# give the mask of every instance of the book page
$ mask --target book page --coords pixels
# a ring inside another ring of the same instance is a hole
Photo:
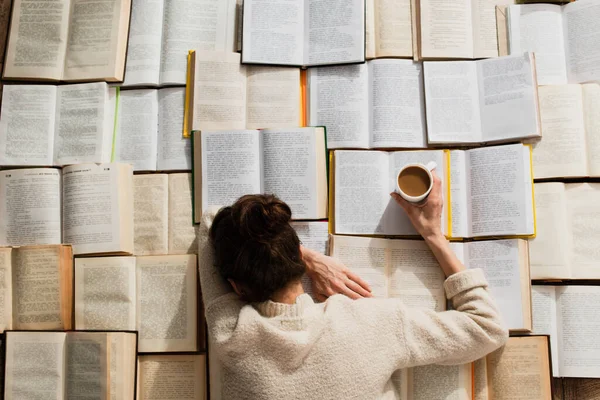
[[[397,186],[397,176],[399,171],[406,165],[412,163],[418,163],[426,165],[430,162],[435,162],[436,166],[436,173],[441,182],[441,191],[443,202],[441,217],[441,225],[442,231],[445,235],[448,230],[448,212],[447,185],[446,155],[443,150],[420,150],[418,151],[397,151],[390,153],[390,157],[388,177],[388,186],[386,195],[395,190]],[[384,226],[384,233],[394,235],[418,235],[403,209],[396,202],[391,196],[387,196],[387,205],[386,210],[381,219]]]
[[[532,312],[533,326],[532,333],[540,335],[550,335],[551,358],[553,374],[554,377],[560,377],[559,358],[557,316],[556,291],[556,286],[548,286],[536,285],[531,287],[532,305]]]
[[[57,86],[39,85],[5,85],[3,89],[3,95],[1,107],[0,130],[0,165],[10,165],[21,166],[25,165],[38,166],[53,166],[53,155],[54,147]]]
[[[158,85],[160,80],[160,73],[161,51],[163,28],[163,18],[165,3],[169,4],[173,2],[165,2],[161,0],[132,0],[131,16],[125,72],[125,78],[122,86],[149,85]]]
[[[473,373],[474,387],[473,400],[489,400],[487,372],[487,361],[485,357],[481,359],[477,360],[473,363]]]
[[[237,129],[246,129],[246,72],[245,67],[240,65],[240,57],[239,53],[231,53],[199,51],[196,53],[194,87],[193,112],[192,130]]]
[[[235,0],[171,0],[164,3],[164,23],[162,31],[162,44],[160,78],[160,85],[175,84],[185,84],[186,80],[187,60],[187,54],[188,50],[207,51],[217,51],[232,52],[234,47],[235,29]]]
[[[13,8],[8,43],[6,50],[4,78],[43,78],[57,80],[62,79],[65,54],[67,44],[69,25],[70,1],[60,0],[52,3],[45,0],[13,0]]]
[[[551,378],[549,361],[548,338],[543,336],[535,337],[511,337],[505,346],[487,356],[489,398],[493,400],[510,400],[515,399],[544,400],[552,398],[551,385]]]
[[[244,194],[261,193],[261,183],[262,169],[260,143],[260,138],[257,131],[219,131],[215,132],[203,131],[201,135],[202,166],[201,170],[202,178],[202,194],[201,199],[195,198],[196,202],[201,201],[203,211],[212,206],[220,207],[231,204]]]
[[[566,191],[565,197],[566,201],[567,220],[569,224],[570,244],[570,249],[569,260],[571,264],[571,277],[574,279],[598,279],[600,276],[597,266],[600,253],[596,240],[600,234],[600,183],[574,183],[565,185]]]
[[[69,35],[65,55],[65,60],[63,76],[63,80],[92,80],[105,79],[109,81],[122,81],[125,70],[125,60],[127,48],[127,39],[130,20],[131,0],[108,0],[92,5],[86,0],[71,0],[71,9],[69,17]]]
[[[93,162],[97,163],[110,162],[110,154],[106,154],[103,147],[107,135],[112,139],[113,133],[114,118],[108,117],[114,115],[114,111],[110,110],[109,91],[107,83],[90,83],[84,84],[59,86],[57,90],[57,107],[54,150],[54,160],[56,165],[63,165]]]
[[[136,375],[135,377],[137,358],[137,335],[133,332],[107,332],[110,345],[109,350],[110,351],[109,358],[110,364],[109,368],[110,392],[111,399],[129,398],[133,399],[136,386]]]
[[[466,152],[461,150],[452,150],[450,153],[450,168],[451,208],[452,225],[451,228],[451,236],[456,237],[465,237],[469,236],[470,216],[468,202],[468,184],[470,181],[470,169],[467,167]]]
[[[597,107],[600,102],[600,83],[591,83],[582,85],[583,99],[583,110],[586,134],[587,156],[589,172],[590,176],[600,176],[600,108]]]
[[[158,130],[158,95],[157,90],[137,89],[139,90],[126,90],[120,91],[118,116],[118,120],[115,135],[114,161],[132,164],[134,171],[155,171],[157,164]]]
[[[586,128],[584,119],[582,89],[581,85],[554,85],[538,87],[540,102],[540,115],[542,126],[542,140],[533,144],[533,161],[535,178],[551,178],[588,176],[586,133]]]
[[[136,257],[95,257],[93,258],[77,258],[75,262],[75,328],[81,330],[87,329],[106,330],[135,330],[135,308],[136,296],[135,277]]]
[[[540,136],[540,128],[538,124],[538,108],[534,64],[532,53],[517,55],[477,61],[479,95],[483,141],[493,141],[535,136]],[[511,117],[518,113],[523,117],[516,119]]]
[[[423,58],[474,58],[472,15],[472,7],[471,0],[460,0],[451,2],[444,0],[421,0],[420,4],[421,54]]]
[[[472,0],[473,38],[473,58],[486,58],[498,56],[498,41],[495,8],[499,6],[514,4],[516,0]]]
[[[374,0],[374,24],[375,28],[374,35],[376,57],[412,57],[413,53],[413,46],[411,5],[410,0]]]
[[[373,60],[368,63],[369,75],[370,131],[370,147],[379,148],[422,148],[427,147],[425,120],[425,102],[423,90],[423,74],[421,64],[408,60]]]
[[[467,165],[470,170],[469,199],[471,222],[470,237],[485,236],[518,235],[533,234],[533,226],[529,226],[528,221],[533,212],[526,199],[531,198],[529,171],[525,171],[523,159],[524,152],[529,152],[529,148],[519,144],[473,149],[468,151]]]
[[[596,45],[600,39],[600,26],[596,23],[600,18],[600,4],[596,1],[580,1],[582,2],[567,5],[563,7],[563,27],[565,38],[566,57],[568,82],[577,83],[581,83],[600,80],[600,48]]]
[[[556,288],[557,306],[558,344],[561,376],[566,377],[590,378],[597,377],[600,369],[600,343],[598,333],[600,329],[600,322],[597,305],[600,301],[600,288],[592,286],[565,286]]]
[[[13,314],[12,305],[13,301],[12,296],[12,263],[11,258],[12,252],[12,248],[0,248],[0,332],[4,332],[5,330],[13,328]]]
[[[300,125],[300,110],[298,106],[300,99],[300,69],[291,68],[247,66],[247,88],[246,129],[276,128],[293,127]]]
[[[63,242],[73,244],[74,254],[113,252],[122,251],[121,244],[122,225],[126,224],[126,219],[130,219],[133,226],[133,215],[122,215],[119,192],[126,189],[120,185],[120,169],[123,165],[113,163],[111,164],[81,164],[67,167],[63,169]]]
[[[535,52],[537,80],[539,85],[567,84],[567,67],[565,55],[562,9],[559,5],[543,4],[528,4],[526,5],[512,5],[507,8],[508,20],[508,30],[510,54],[514,55],[529,52]]]
[[[329,225],[327,221],[308,221],[304,222],[300,221],[292,221],[291,225],[296,232],[302,246],[309,249],[316,251],[322,254],[329,255],[329,235],[328,231]],[[304,291],[313,297],[312,283],[311,279],[305,274],[302,278],[302,283]]]
[[[335,151],[335,158],[334,201],[335,223],[334,233],[343,234],[385,234],[383,215],[392,200],[389,194],[389,157],[387,153],[376,151]]]
[[[470,61],[463,61],[449,62],[423,62],[427,121],[427,135],[430,143],[465,143],[482,141],[481,134],[482,123],[480,115],[480,108],[477,75],[477,63]]]
[[[521,282],[523,279],[529,282],[529,276],[521,276],[521,270],[519,248],[519,240],[515,239],[499,240],[474,242],[466,244],[466,263],[469,269],[481,268],[488,282],[489,291],[496,304],[503,321],[510,330],[529,330],[531,321],[526,321],[523,311],[525,305],[530,309],[531,299],[529,289],[525,294],[522,290]]]
[[[185,97],[185,88],[175,87],[177,88],[167,88],[158,90],[158,147],[157,164],[156,169],[159,171],[182,170],[192,170],[191,153],[191,142],[190,138],[184,138],[182,134],[183,130],[184,109]]]
[[[66,333],[62,332],[8,332],[6,336],[6,363],[4,399],[9,400],[32,399],[62,400],[66,397],[64,381],[64,360]]]
[[[290,65],[300,66],[305,64],[305,18],[308,13],[304,8],[308,6],[306,2],[282,0],[244,0],[243,10],[242,62],[247,63]]]
[[[106,333],[81,332],[69,332],[66,338],[65,366],[66,398],[72,399],[89,398],[103,399],[109,397],[109,381],[107,380],[109,366],[106,362],[109,360],[108,351],[109,344]]]
[[[171,399],[176,400],[205,400],[207,395],[206,390],[206,355],[199,354],[197,355],[145,355],[139,357],[138,374],[139,389],[137,395],[137,400]]]
[[[433,254],[424,241],[408,240],[386,240],[389,254],[390,265],[389,270],[389,297],[399,298],[405,304],[410,307],[428,308],[439,312],[446,310],[446,298],[443,285],[445,278],[444,274]]]
[[[155,256],[137,257],[136,273],[137,277],[137,328],[139,332],[139,352],[162,352],[197,351],[197,263],[195,255],[177,255],[175,256]]]
[[[365,0],[350,0],[334,2],[319,0],[306,0],[305,4],[304,37],[304,60],[303,64],[310,65],[339,64],[355,62],[361,62],[365,60]]]
[[[559,182],[549,183],[534,183],[537,233],[535,238],[529,241],[531,279],[572,279],[571,262],[569,224],[566,208],[566,197],[564,184]]]
[[[168,253],[168,232],[169,226],[168,221],[169,213],[168,188],[169,176],[165,174],[142,174],[144,175],[133,175],[134,208],[134,255],[159,255]]]
[[[193,223],[192,213],[192,177],[191,173],[179,173],[175,174],[169,174],[168,193],[168,254],[196,254],[198,250],[197,235],[199,227]]]
[[[44,169],[33,169],[5,170],[0,172],[0,245],[17,246],[40,244],[61,244],[61,171],[57,169]]]
[[[359,276],[370,285],[374,297],[386,298],[389,294],[388,289],[388,249],[387,251],[388,244],[385,239],[381,239],[362,237],[340,236],[334,235],[332,238],[331,256],[336,258],[340,261],[353,272]]]
[[[412,380],[409,391],[409,398],[416,400],[447,399],[464,400],[472,400],[471,364],[453,366],[431,365],[420,366],[411,369]]]
[[[310,126],[325,126],[327,130],[327,149],[344,148],[369,148],[369,105],[368,68],[367,64],[357,65],[341,66],[322,68],[312,68],[307,71],[308,91],[308,113]]]
[[[12,271],[13,313],[13,328],[21,330],[54,330],[71,329],[71,312],[68,316],[68,321],[63,314],[62,293],[64,288],[61,284],[61,246],[43,246],[21,247],[14,250]],[[71,304],[66,304],[67,308],[71,309]],[[73,282],[67,282],[70,288]]]
[[[317,139],[314,128],[295,128],[297,129],[276,130],[272,129],[261,131],[263,162],[262,188],[261,192],[274,194],[290,206],[293,219],[314,219],[326,217],[326,215],[319,215],[319,203],[325,203],[326,199],[318,193],[318,179],[326,174],[325,168],[319,170],[317,163],[316,145]]]

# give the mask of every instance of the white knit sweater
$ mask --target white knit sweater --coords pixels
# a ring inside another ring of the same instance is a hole
[[[390,379],[393,372],[399,369],[428,364],[461,364],[476,360],[504,344],[508,335],[487,289],[487,283],[480,269],[470,270],[451,275],[444,284],[447,297],[455,310],[436,313],[430,310],[410,308],[397,299],[370,299],[352,300],[342,295],[331,296],[325,303],[315,303],[307,293],[299,296],[293,306],[269,301],[253,305],[242,302],[221,277],[214,266],[208,231],[215,213],[207,212],[203,217],[199,235],[199,273],[211,346],[211,357],[217,357],[221,366],[220,380],[223,399],[280,400],[305,399],[395,399],[396,395]]]

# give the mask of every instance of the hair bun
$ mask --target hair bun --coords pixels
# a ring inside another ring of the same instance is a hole
[[[287,204],[276,197],[271,195],[247,195],[239,199],[234,206],[232,210],[232,216],[239,226],[240,233],[249,239],[261,242],[268,242],[289,225],[291,218],[291,209]]]

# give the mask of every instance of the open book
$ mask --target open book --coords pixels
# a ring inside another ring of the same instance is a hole
[[[366,0],[366,26],[365,30],[366,50],[366,58],[370,59],[382,57],[400,57],[413,58],[413,26],[412,22],[415,11],[411,9],[412,0]]]
[[[450,164],[451,214],[450,231],[452,237],[533,236],[536,232],[533,196],[533,173],[531,167],[531,146],[519,144],[476,148],[469,150],[450,150]]]
[[[45,85],[5,85],[0,122],[0,165],[11,166],[60,166],[70,164],[89,162],[110,162],[114,120],[115,102],[115,89],[109,89],[106,83],[90,83],[61,86]]]
[[[136,378],[136,332],[38,332],[10,331],[6,334],[6,357],[4,398],[8,400],[27,399],[41,399],[64,400],[87,397],[97,399],[131,399],[135,398]]]
[[[190,61],[192,95],[188,97],[192,103],[187,105],[193,130],[244,129],[252,129],[294,127],[301,124],[300,99],[300,70],[293,68],[246,66],[240,65],[240,54],[236,53],[197,51]]]
[[[326,126],[328,135],[328,148],[423,148],[427,146],[426,139],[422,65],[409,60],[382,59],[370,61],[366,64],[331,67],[313,68],[307,71],[308,107],[309,124],[315,126]]]
[[[92,3],[75,0],[58,0],[51,3],[14,0],[4,70],[3,79],[73,81],[103,80],[113,82],[122,82],[124,77],[130,17],[131,0],[114,0],[108,3]]]
[[[65,243],[73,245],[73,251],[75,255],[100,253],[109,254],[131,254],[133,250],[133,203],[132,170],[130,165],[122,164],[80,164],[66,167],[62,170],[47,168],[11,170],[0,171],[0,218],[0,245],[16,246],[21,245],[57,244]]]
[[[117,98],[118,107],[116,113],[114,147],[114,161],[132,164],[135,171],[191,170],[191,140],[182,137],[185,99],[185,88],[165,88],[160,90],[152,89],[122,90],[118,92]]]
[[[539,110],[534,66],[536,61],[531,53],[522,53],[517,55],[476,61],[423,62],[425,94],[427,114],[427,132],[429,143],[482,143],[506,141],[516,139],[540,137]]]
[[[202,50],[234,51],[236,4],[235,0],[222,0],[218,1],[204,0],[132,0],[131,20],[124,86],[145,86],[186,84],[187,51],[191,49]]]
[[[148,174],[134,175],[133,179],[134,201],[134,255],[197,254],[197,231],[198,227],[194,224],[192,214],[192,178],[191,173],[176,173],[172,174]]]
[[[540,99],[540,110],[543,139],[533,145],[533,164],[536,179],[551,178],[600,176],[600,107],[600,83],[590,83],[581,85],[577,84],[540,86],[538,90]]]
[[[419,0],[419,7],[420,17],[419,21],[420,45],[420,57],[425,58],[431,58],[435,59],[444,58],[486,58],[498,56],[498,46],[496,28],[495,5],[514,4],[514,0],[457,0],[441,2],[437,0]]]
[[[525,336],[523,337],[510,337],[506,345],[490,354],[483,359],[475,362],[475,387],[474,400],[512,400],[516,399],[539,400],[547,400],[552,398],[550,363],[549,356],[550,351],[548,336]]]
[[[436,172],[442,183],[442,191],[444,199],[444,207],[442,213],[442,231],[448,235],[448,216],[449,210],[448,185],[448,172],[447,153],[443,150],[401,151],[389,152],[382,151],[336,150],[333,154],[333,182],[330,183],[334,197],[333,224],[333,232],[339,234],[388,235],[408,236],[418,235],[405,213],[389,194],[395,189],[397,172],[407,163],[421,163],[425,165],[433,160],[437,165]]]
[[[206,355],[202,354],[188,355],[142,355],[138,357],[137,384],[136,400],[176,399],[185,400],[207,400],[207,376]]]
[[[597,43],[600,38],[600,25],[594,22],[600,20],[600,0],[585,0],[571,3],[563,6],[547,4],[510,5],[507,9],[506,20],[509,50],[511,54],[531,51],[536,53],[537,68],[539,83],[543,85],[551,84],[580,83],[600,80],[600,69],[597,64],[600,59],[600,47]]]
[[[600,272],[598,268],[598,244],[597,239],[600,234],[600,183],[575,183],[567,184],[556,182],[535,184],[536,208],[536,213],[538,224],[538,234],[535,239],[530,242],[530,258],[532,279],[600,279]]]
[[[327,186],[326,145],[325,128],[319,127],[302,128],[234,131],[194,131],[194,156],[201,159],[201,167],[194,170],[195,212],[196,218],[209,207],[230,205],[243,195],[248,194],[267,193],[276,195],[290,206],[294,219],[320,219],[327,218]]]
[[[331,254],[340,260],[370,284],[376,297],[395,297],[412,306],[427,307],[440,311],[445,310],[446,306],[443,286],[444,276],[439,264],[425,242],[416,240],[387,239],[352,237],[333,235],[330,242]],[[532,331],[531,295],[526,241],[518,239],[509,240],[472,242],[451,244],[452,249],[467,268],[482,268],[488,281],[490,291],[497,304],[502,317],[511,331]]]
[[[36,330],[68,330],[72,328],[73,308],[73,256],[71,246],[63,245],[47,245],[43,246],[0,247],[0,275],[3,279],[0,283],[0,331],[15,329]]]
[[[198,350],[198,320],[197,309],[198,299],[196,255],[171,255],[165,256],[76,258],[75,262],[75,329],[88,330],[138,330],[139,352],[177,352]]]
[[[243,0],[242,63],[302,66],[311,66],[365,62],[365,0],[348,0],[331,3],[311,0],[298,1],[280,0]]]
[[[600,378],[600,368],[597,361],[600,356],[600,344],[597,339],[600,328],[600,323],[597,306],[600,302],[600,286],[576,286],[534,286],[533,307],[534,333],[550,335],[553,355],[553,368],[555,376],[565,377]]]

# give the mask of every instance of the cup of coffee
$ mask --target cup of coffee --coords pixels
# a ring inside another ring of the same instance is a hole
[[[397,174],[396,187],[396,192],[407,201],[413,203],[419,203],[425,200],[433,188],[434,179],[431,171],[437,167],[436,162],[430,162],[425,165],[418,163],[413,163],[405,165]]]

